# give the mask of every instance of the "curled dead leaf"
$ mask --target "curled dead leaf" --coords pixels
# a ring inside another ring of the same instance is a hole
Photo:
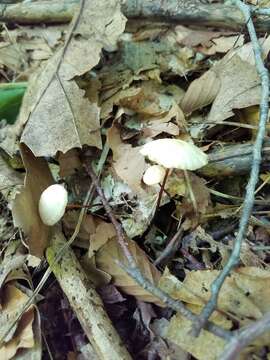
[[[219,78],[217,74],[211,70],[210,70],[205,73],[198,79],[194,80],[190,85],[181,103],[181,108],[185,114],[189,114],[196,110],[200,109],[212,103],[216,97],[220,89],[220,82]]]

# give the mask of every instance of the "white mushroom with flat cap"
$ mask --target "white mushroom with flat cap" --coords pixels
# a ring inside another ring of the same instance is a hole
[[[181,140],[168,138],[166,139],[161,139],[155,140],[146,144],[142,147],[140,151],[142,155],[146,156],[152,161],[169,169],[177,168],[183,170],[195,170],[200,168],[206,165],[208,161],[207,155],[201,150],[196,146],[190,143]]]
[[[45,189],[42,193],[39,202],[39,214],[41,219],[43,223],[49,226],[53,226],[61,219],[65,212],[66,207],[68,202],[68,194],[66,189],[62,185],[58,184],[54,184]]]
[[[150,160],[155,163],[166,168],[166,170],[161,188],[158,199],[157,208],[159,207],[162,193],[164,189],[167,177],[170,169],[178,169],[183,170],[194,208],[196,208],[196,202],[191,186],[188,175],[187,170],[193,171],[198,169],[204,166],[208,163],[208,158],[206,154],[196,146],[193,144],[182,140],[166,138],[162,139],[155,140],[145,144],[140,150],[140,153],[145,156]]]

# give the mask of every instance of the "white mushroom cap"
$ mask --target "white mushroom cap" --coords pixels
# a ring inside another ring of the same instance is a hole
[[[66,190],[63,186],[58,184],[55,184],[50,186],[42,192],[39,202],[39,213],[42,220],[44,224],[51,226],[55,224],[61,219],[65,212],[65,210],[68,200],[68,194]]]
[[[167,168],[175,168],[183,170],[195,170],[204,166],[208,163],[207,155],[196,146],[190,143],[181,140],[175,139],[170,139],[161,139],[155,140],[146,144],[142,147],[140,151],[142,155],[146,156],[152,161]]]
[[[152,165],[146,170],[143,176],[143,182],[148,185],[154,185],[159,183],[163,181],[166,172],[165,169],[160,165]]]

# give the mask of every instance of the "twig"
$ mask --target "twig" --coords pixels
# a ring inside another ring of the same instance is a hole
[[[254,195],[258,179],[262,155],[262,150],[265,133],[266,124],[268,119],[269,83],[268,71],[264,66],[261,54],[261,49],[251,17],[250,7],[239,0],[235,0],[234,2],[242,12],[246,20],[249,35],[252,43],[256,67],[256,68],[261,80],[261,92],[260,113],[259,126],[256,139],[253,150],[253,158],[249,181],[246,188],[246,195],[244,200],[242,213],[239,224],[239,228],[237,236],[235,239],[232,252],[228,261],[218,276],[211,285],[211,296],[209,301],[203,309],[198,319],[194,324],[194,333],[198,334],[215,309],[216,308],[219,292],[226,278],[230,272],[238,263],[240,255],[242,242],[245,236],[247,227],[253,208],[255,197]]]
[[[242,329],[235,334],[225,347],[224,351],[219,360],[233,360],[238,358],[239,354],[243,348],[250,344],[254,340],[266,332],[270,330],[270,313],[268,313],[261,318],[261,319]]]
[[[129,264],[132,268],[136,268],[137,267],[136,262],[134,258],[128,248],[125,238],[126,237],[120,223],[118,222],[112,212],[112,210],[105,197],[104,193],[99,184],[99,183],[98,179],[93,170],[91,165],[89,161],[85,162],[85,167],[87,172],[90,176],[97,192],[101,199],[101,201],[104,207],[106,212],[112,223],[116,231],[118,241],[127,259]]]
[[[188,259],[194,270],[204,270],[205,268],[205,266],[201,263],[191,254],[190,254],[186,248],[181,248],[180,251],[184,257]]]
[[[172,257],[178,249],[179,248],[180,240],[183,234],[183,229],[184,228],[180,227],[173,237],[172,237],[168,243],[165,248],[157,259],[155,260],[154,265],[157,266],[161,264],[164,265],[165,260],[168,260],[168,258],[172,258]]]
[[[115,216],[100,186],[99,181],[97,177],[93,171],[90,163],[86,160],[84,165],[93,182],[93,183],[100,198],[107,214],[112,223],[115,228],[117,236],[118,241],[124,253],[127,258],[129,264],[127,267],[122,264],[118,262],[119,266],[121,266],[141,287],[149,292],[161,300],[165,304],[169,307],[180,313],[188,319],[194,322],[198,317],[185,307],[185,306],[181,301],[172,299],[171,297],[160,289],[153,285],[148,279],[143,276],[127,246],[127,244],[125,240],[126,236],[122,228],[121,224],[117,221]],[[231,333],[214,324],[210,322],[207,322],[206,328],[214,334],[227,340],[231,339]]]

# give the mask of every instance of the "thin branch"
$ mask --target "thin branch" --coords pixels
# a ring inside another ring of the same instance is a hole
[[[219,360],[233,360],[237,358],[242,349],[247,346],[258,337],[262,335],[266,332],[270,330],[270,312],[265,315],[259,320],[244,328],[236,332],[236,335],[232,337],[232,338],[225,347],[224,351]]]
[[[161,264],[164,265],[165,261],[167,264],[168,259],[171,259],[177,250],[178,250],[183,233],[184,232],[183,227],[180,226],[180,228],[178,230],[170,240],[163,251],[162,252],[159,257],[155,260],[154,265],[157,266]]]
[[[235,0],[234,2],[242,12],[246,20],[249,35],[252,43],[256,67],[256,68],[261,80],[261,92],[260,111],[259,126],[255,143],[253,149],[253,158],[249,181],[246,188],[246,195],[244,200],[242,213],[239,224],[239,228],[237,236],[235,239],[232,252],[228,261],[218,276],[211,285],[211,296],[209,301],[205,306],[202,311],[197,322],[194,325],[194,333],[198,334],[216,308],[219,292],[226,278],[234,267],[238,264],[240,255],[242,242],[246,234],[246,230],[251,216],[255,198],[256,185],[258,181],[260,166],[262,158],[262,151],[266,125],[268,118],[269,102],[269,80],[268,71],[265,67],[262,58],[262,54],[260,45],[258,41],[254,25],[251,16],[250,7],[239,0]]]
[[[143,276],[127,246],[125,233],[121,225],[117,220],[100,186],[99,181],[92,168],[91,164],[86,160],[84,165],[86,170],[91,178],[107,214],[113,225],[116,231],[117,236],[119,244],[128,260],[128,267],[127,267],[120,263],[118,263],[141,287],[149,292],[161,300],[165,304],[169,307],[180,313],[188,319],[194,322],[198,317],[185,307],[185,306],[181,301],[175,300],[163,291],[151,283],[148,279]],[[210,322],[207,322],[206,328],[213,333],[218,336],[227,340],[231,339],[231,333],[214,324]]]

